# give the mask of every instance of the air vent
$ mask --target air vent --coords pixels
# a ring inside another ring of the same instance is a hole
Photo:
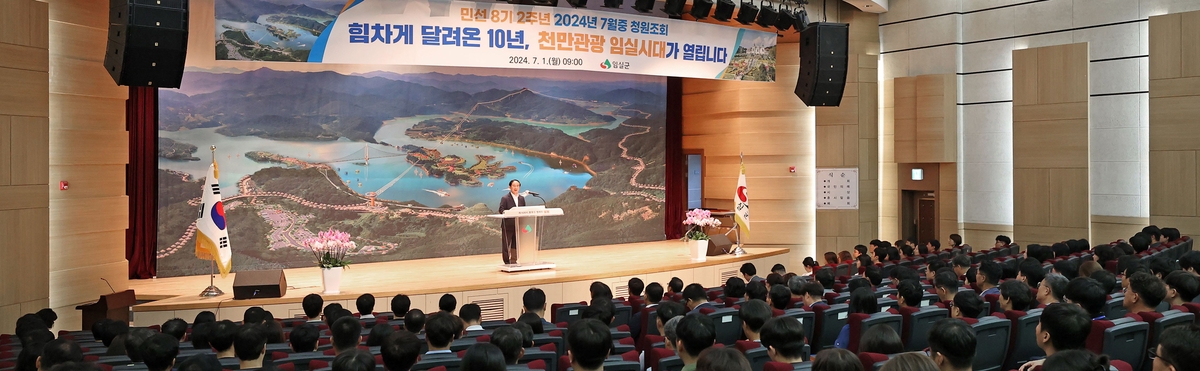
[[[626,284],[624,285],[619,285],[615,286],[614,298],[615,297],[628,297],[629,291],[628,285]]]
[[[505,320],[504,315],[505,299],[499,296],[498,298],[479,300],[472,302],[475,304],[479,305],[481,309],[481,321],[498,321]]]
[[[738,268],[732,268],[732,267],[727,270],[722,270],[720,273],[720,279],[719,284],[724,284],[729,278],[738,277],[742,277]]]

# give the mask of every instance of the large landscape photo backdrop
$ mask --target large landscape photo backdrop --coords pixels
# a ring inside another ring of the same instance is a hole
[[[521,180],[525,189],[539,191],[550,207],[564,208],[565,216],[545,219],[543,249],[656,240],[663,239],[665,77],[569,72],[522,74],[510,70],[411,68],[389,66],[319,67],[331,70],[292,71],[257,62],[252,70],[241,70],[233,60],[198,68],[191,60],[180,90],[160,90],[158,273],[160,277],[208,274],[209,264],[194,257],[194,226],[201,194],[201,181],[211,160],[210,145],[215,145],[235,271],[315,266],[301,241],[331,227],[348,232],[359,246],[350,256],[357,263],[500,253],[499,221],[484,216],[495,212],[511,178]],[[530,206],[541,202],[528,196]]]

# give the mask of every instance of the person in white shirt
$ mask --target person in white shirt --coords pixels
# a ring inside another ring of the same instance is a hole
[[[459,311],[459,315],[465,326],[465,331],[469,332],[478,331],[483,331],[484,329],[481,325],[481,317],[482,315],[480,306],[473,303],[462,305]]]
[[[359,296],[356,301],[356,307],[359,311],[361,320],[374,320],[373,310],[375,305],[375,299],[373,295],[369,293],[366,293]]]

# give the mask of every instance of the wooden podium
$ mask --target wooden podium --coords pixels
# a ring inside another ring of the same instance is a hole
[[[128,323],[130,307],[136,304],[136,298],[133,290],[126,290],[124,291],[100,296],[99,300],[93,303],[79,305],[75,308],[82,311],[82,330],[90,330],[93,324],[107,318]]]
[[[562,208],[547,208],[543,206],[526,206],[517,207],[507,210],[502,214],[486,215],[491,218],[504,219],[516,219],[517,262],[512,264],[506,264],[499,266],[500,270],[507,273],[545,269],[552,269],[556,267],[554,263],[540,261],[538,257],[540,246],[540,222],[542,217],[564,215]]]

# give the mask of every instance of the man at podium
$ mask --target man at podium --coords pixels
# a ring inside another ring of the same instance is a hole
[[[510,218],[502,219],[502,256],[505,264],[515,264],[518,258],[516,238],[516,219]],[[510,193],[503,195],[500,201],[499,213],[502,214],[507,210],[517,207],[526,206],[524,197],[519,194],[520,190],[521,184],[518,180],[514,179],[509,182],[509,188]]]

